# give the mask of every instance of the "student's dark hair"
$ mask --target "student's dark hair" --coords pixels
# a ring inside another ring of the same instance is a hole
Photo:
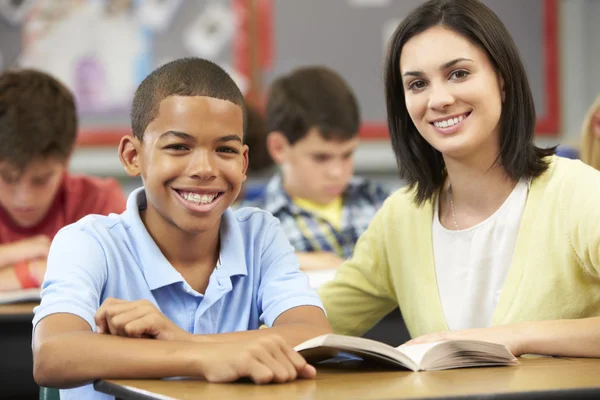
[[[20,170],[25,169],[32,161],[54,157],[66,160],[72,151],[76,137],[77,129],[77,119],[76,108],[73,96],[69,90],[55,78],[43,72],[30,69],[8,70],[0,74],[0,160],[7,162]]]
[[[134,136],[141,141],[148,124],[157,117],[161,101],[170,96],[204,96],[228,101],[237,105],[242,108],[244,115],[244,132],[246,128],[246,111],[243,95],[231,77],[219,65],[207,60],[192,57],[179,59],[166,63],[149,74],[141,83],[135,92],[131,112],[131,123]]]
[[[433,197],[443,184],[446,172],[442,155],[421,136],[412,121],[407,110],[400,67],[400,58],[403,47],[410,39],[434,26],[441,26],[456,32],[484,50],[487,54],[498,75],[504,82],[505,97],[499,123],[499,142],[500,153],[496,162],[500,163],[512,179],[536,178],[547,169],[548,165],[544,157],[555,154],[555,148],[542,149],[534,146],[534,132],[536,119],[534,103],[526,72],[516,46],[508,31],[495,13],[478,0],[430,0],[413,10],[400,24],[390,39],[385,67],[385,86],[388,121],[392,145],[396,156],[400,177],[406,181],[411,189],[416,187],[414,202],[419,205]]]
[[[272,83],[269,93],[266,108],[266,119],[269,132],[278,131],[284,135],[291,145],[304,137],[312,128],[316,128],[325,140],[345,140],[353,138],[358,134],[360,123],[360,117],[359,108],[355,97],[350,87],[339,74],[325,67],[319,66],[298,68],[288,75],[280,77]]]
[[[270,167],[274,164],[267,148],[267,138],[268,132],[265,119],[257,107],[246,103],[247,111],[247,118],[246,141],[245,141],[249,148],[248,155],[248,174],[258,173]]]

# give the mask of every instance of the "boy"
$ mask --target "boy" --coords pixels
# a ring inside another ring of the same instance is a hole
[[[15,290],[22,288],[39,287],[44,274],[50,241],[61,228],[89,214],[105,214],[124,211],[125,198],[117,181],[81,176],[72,176],[67,171],[69,157],[73,149],[77,130],[77,119],[74,99],[69,90],[51,76],[35,70],[17,70],[0,73],[0,291]]]
[[[363,179],[353,178],[353,156],[359,141],[357,136],[360,123],[358,104],[351,89],[337,73],[324,67],[304,67],[276,80],[271,86],[266,108],[267,124],[270,132],[267,143],[270,155],[281,168],[281,174],[275,175],[269,182],[263,195],[251,204],[269,212],[279,219],[288,238],[297,251],[302,269],[334,268],[351,255],[358,237],[365,231],[370,221],[389,193],[383,187]]]
[[[330,331],[320,300],[299,268],[292,248],[272,216],[256,209],[229,210],[244,180],[248,162],[248,148],[242,143],[245,126],[244,100],[233,80],[216,64],[195,57],[170,62],[151,73],[137,88],[131,113],[133,135],[122,138],[118,154],[128,174],[142,177],[143,185],[129,196],[126,210],[122,215],[90,216],[62,230],[54,239],[50,252],[41,306],[34,311],[34,375],[39,385],[65,388],[82,385],[99,378],[144,378],[174,376],[199,376],[211,381],[229,381],[248,376],[256,382],[284,382],[298,377],[313,377],[316,371],[291,347],[310,338]],[[61,399],[103,398],[89,385],[61,392]],[[257,330],[261,323],[273,328]]]

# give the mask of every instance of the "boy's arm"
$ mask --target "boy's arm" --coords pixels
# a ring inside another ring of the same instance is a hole
[[[314,270],[333,269],[338,268],[342,264],[344,260],[336,254],[331,252],[295,252],[299,262],[301,270],[308,271]]]
[[[313,378],[316,371],[298,354],[281,339],[272,335],[250,342],[241,342],[225,344],[204,344],[181,341],[163,341],[147,339],[139,339],[93,333],[86,321],[72,314],[51,314],[39,322],[35,330],[33,351],[34,357],[34,377],[37,383],[42,386],[64,388],[79,386],[100,378],[160,378],[174,376],[185,376],[202,377],[212,382],[223,382],[234,381],[242,377],[248,377],[257,383],[284,382],[300,377]]]
[[[31,283],[29,287],[38,286],[43,279],[46,263],[46,259],[50,245],[50,239],[42,234],[18,241],[0,245],[0,292],[5,291],[14,291],[22,288],[21,280],[19,280],[16,268],[20,268],[22,274],[26,275]],[[22,266],[18,265],[24,261],[29,264]]]
[[[25,265],[10,265],[0,269],[0,292],[7,291],[16,291],[24,288],[21,281],[18,277],[17,268],[21,269],[21,274],[25,274],[29,285],[25,288],[36,287],[42,282],[46,267],[46,258],[30,261]]]
[[[274,334],[276,334],[283,338],[289,346],[295,346],[307,340],[320,335],[331,333],[331,328],[324,313],[320,308],[312,306],[299,306],[284,312],[278,317],[271,328],[247,331],[207,335],[192,335],[191,339],[200,343],[229,343],[243,340],[254,339]]]
[[[46,258],[50,247],[51,240],[46,235],[37,235],[21,240],[8,243],[0,244],[0,268],[11,266],[23,260],[28,260],[42,258]]]
[[[125,338],[118,335],[105,335],[94,332],[96,312],[108,275],[105,255],[101,244],[80,225],[73,225],[60,231],[54,239],[48,258],[48,266],[43,286],[41,306],[35,308],[33,349],[36,380],[42,385],[66,387],[80,385],[92,380],[102,378],[152,377],[190,375],[204,377],[211,381],[231,381],[243,377],[249,377],[257,382],[286,381],[299,376],[314,377],[314,368],[307,365],[303,358],[279,337],[267,337],[254,341],[222,345],[172,341],[161,341],[138,338]]]

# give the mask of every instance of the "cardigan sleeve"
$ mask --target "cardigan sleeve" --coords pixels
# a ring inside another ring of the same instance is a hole
[[[366,332],[398,305],[389,277],[384,240],[384,225],[386,221],[386,205],[390,206],[388,201],[376,215],[369,227],[360,237],[355,248],[353,256],[339,267],[334,280],[323,285],[319,292],[327,313],[328,318],[335,333],[359,336]]]
[[[565,224],[571,245],[580,265],[593,275],[600,277],[600,172],[588,166],[580,165],[571,176],[564,180],[560,190],[561,210],[566,219]]]

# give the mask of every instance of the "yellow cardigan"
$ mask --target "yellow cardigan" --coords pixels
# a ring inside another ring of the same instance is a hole
[[[492,326],[522,321],[580,318],[600,315],[600,172],[580,162],[551,156],[549,170],[532,182],[526,204],[511,265],[498,303],[493,315]],[[403,188],[389,197],[358,242],[353,256],[340,267],[334,280],[323,286],[319,292],[335,333],[361,335],[372,327],[385,315],[399,305],[408,329],[413,338],[423,334],[448,330],[437,286],[432,239],[433,199],[419,208],[412,202],[412,192]]]

